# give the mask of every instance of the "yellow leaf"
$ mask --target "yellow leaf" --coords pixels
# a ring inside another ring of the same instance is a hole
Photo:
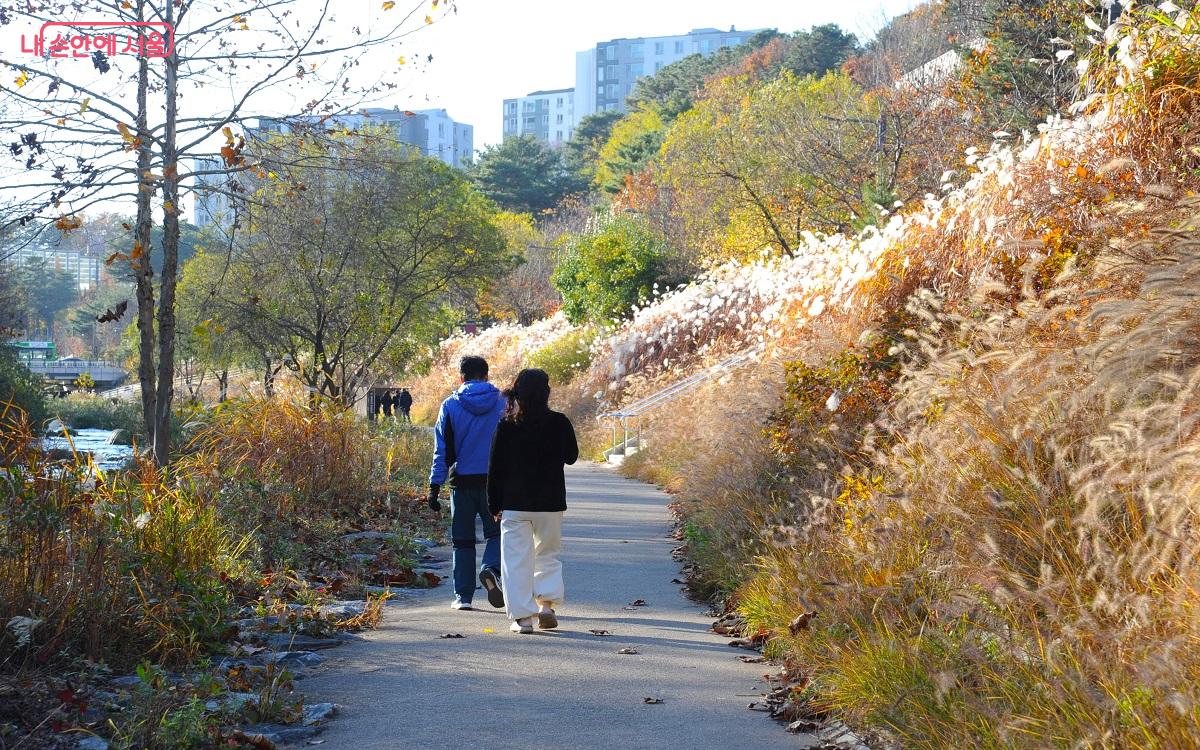
[[[426,24],[431,24],[433,23],[433,19],[431,16],[427,15],[424,20]]]
[[[278,179],[278,175],[274,172],[272,171],[268,171],[267,176],[271,179]]]
[[[398,64],[402,66],[406,64],[406,58],[402,55],[398,57]]]
[[[386,11],[390,10],[394,8],[395,4],[392,0],[388,0],[382,4],[382,8]]]
[[[226,139],[227,143],[232,144],[233,140],[233,136],[232,131],[230,127],[222,127],[222,133]]]
[[[128,142],[132,142],[134,138],[131,132],[127,126],[123,123],[118,123],[117,128],[124,141]]]
[[[18,88],[24,86],[28,82],[29,78],[27,72],[22,71],[20,75],[15,79],[15,83]]]
[[[484,628],[482,632],[485,633],[495,633],[495,630],[491,628]]]
[[[121,8],[127,10],[133,7],[131,3],[127,0],[123,0],[121,3]]]
[[[164,212],[169,213],[174,213],[174,204],[170,201],[165,201],[163,206]]]
[[[80,113],[86,112],[90,107],[90,97],[85,97],[80,104]]]

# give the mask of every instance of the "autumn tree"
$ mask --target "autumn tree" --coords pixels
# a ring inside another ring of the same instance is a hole
[[[804,231],[838,231],[848,229],[861,213],[863,186],[882,178],[884,186],[890,185],[894,145],[880,139],[878,105],[842,72],[817,78],[798,78],[786,73],[767,84],[747,89],[747,81],[740,77],[725,78],[710,87],[695,108],[681,116],[667,136],[662,155],[662,184],[670,189],[675,213],[685,225],[692,245],[711,258],[747,256],[768,245],[787,254],[794,252]]]
[[[509,251],[519,264],[511,271],[491,284],[480,300],[480,316],[515,321],[522,325],[528,325],[548,315],[561,304],[561,298],[551,281],[557,255],[554,248],[548,245],[545,236],[530,215],[503,212],[493,217],[492,222],[503,235]]]
[[[157,463],[169,459],[176,333],[175,306],[183,200],[199,189],[242,193],[237,174],[256,166],[245,152],[245,133],[264,108],[283,108],[287,115],[332,116],[393,84],[379,64],[359,67],[369,53],[393,57],[411,32],[433,21],[432,13],[453,12],[453,2],[412,2],[405,10],[384,2],[369,24],[337,19],[339,6],[331,0],[148,0],[55,2],[24,0],[0,6],[2,22],[24,33],[23,44],[32,54],[7,47],[0,59],[13,76],[0,82],[0,125],[10,135],[9,151],[13,158],[3,182],[8,204],[17,206],[4,221],[68,231],[79,230],[88,211],[120,201],[133,206],[135,218],[127,227],[127,248],[110,259],[134,270],[139,340],[138,370],[144,419]],[[117,47],[89,49],[69,45],[95,37],[96,22],[115,24]],[[162,267],[157,276],[147,261],[156,213],[162,228]],[[40,42],[39,29],[48,22],[57,30]],[[403,46],[399,66],[419,57]]]
[[[329,142],[286,137],[268,143],[261,158],[278,171],[279,179],[265,181],[249,204],[245,230],[234,249],[227,272],[210,283],[208,308],[220,313],[212,321],[250,338],[260,350],[280,352],[299,380],[316,393],[351,404],[377,372],[401,370],[444,322],[443,307],[456,291],[476,294],[515,263],[502,233],[493,224],[495,206],[475,190],[463,173],[432,158],[419,156],[380,130],[340,134]]]

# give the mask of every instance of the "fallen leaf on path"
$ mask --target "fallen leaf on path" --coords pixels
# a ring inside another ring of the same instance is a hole
[[[626,647],[619,649],[616,653],[619,654],[635,655],[640,653],[636,648],[630,647]]]
[[[610,636],[612,635],[611,631],[604,629],[589,629],[588,633],[589,632],[596,636]]]
[[[796,720],[788,725],[786,731],[793,733],[810,732],[820,728],[820,724],[807,720]]]
[[[438,637],[442,639],[461,639],[465,637],[465,636],[459,633],[446,633],[439,636]]]
[[[496,633],[495,632],[495,630],[491,628],[484,628],[482,632],[486,634]]]
[[[664,700],[660,698],[650,697],[644,697],[644,704],[663,704]]]
[[[739,660],[745,663],[752,664],[756,664],[765,662],[765,658],[761,656],[738,656]]]

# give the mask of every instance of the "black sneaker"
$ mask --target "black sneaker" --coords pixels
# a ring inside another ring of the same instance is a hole
[[[496,608],[503,608],[505,604],[503,592],[500,583],[499,578],[495,571],[489,568],[483,568],[479,574],[479,580],[486,591],[489,603]]]

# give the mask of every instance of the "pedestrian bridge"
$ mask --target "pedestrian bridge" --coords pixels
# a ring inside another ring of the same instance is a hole
[[[69,358],[56,360],[32,360],[23,362],[31,372],[54,382],[68,384],[72,383],[82,374],[88,373],[98,388],[110,388],[120,384],[126,377],[126,371],[116,364],[99,360],[86,360]]]

